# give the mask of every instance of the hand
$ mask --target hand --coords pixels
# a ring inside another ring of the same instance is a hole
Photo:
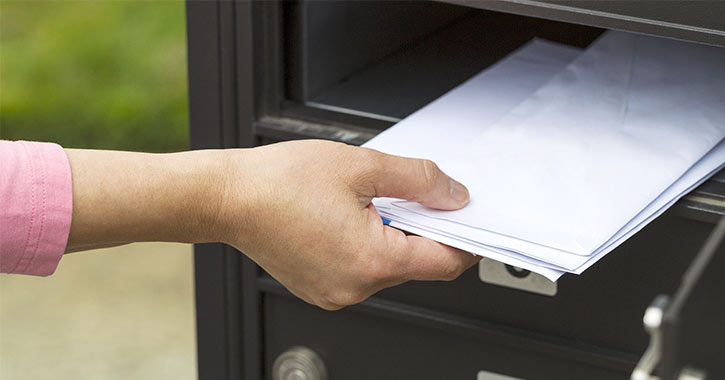
[[[139,241],[168,241],[193,243],[223,241],[245,253],[300,298],[329,310],[360,302],[379,290],[410,280],[452,280],[478,261],[478,257],[421,237],[411,236],[383,224],[371,201],[375,197],[393,197],[411,200],[439,209],[458,209],[468,202],[468,190],[440,171],[432,162],[388,155],[372,150],[323,141],[296,141],[251,149],[207,150],[167,154],[67,149],[73,180],[73,215],[66,253]]]
[[[371,202],[374,197],[395,197],[419,202],[430,207],[449,210],[461,208],[467,204],[469,196],[465,187],[451,179],[430,161],[404,158],[333,142],[308,140],[276,144],[248,150],[226,150],[225,187],[219,202],[218,225],[221,230],[220,239],[242,251],[300,298],[330,311],[362,301],[379,290],[411,280],[453,280],[478,261],[480,257],[416,236],[407,236],[399,230],[384,225]]]

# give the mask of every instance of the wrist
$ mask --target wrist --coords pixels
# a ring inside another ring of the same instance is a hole
[[[187,191],[188,206],[183,229],[187,233],[189,243],[225,242],[228,228],[224,216],[223,204],[226,197],[227,181],[229,166],[227,150],[201,150],[179,153],[184,156],[182,162],[176,165],[186,165],[191,168]]]
[[[210,241],[220,242],[234,246],[240,249],[244,244],[244,237],[254,236],[256,226],[263,215],[259,215],[260,205],[266,202],[260,198],[265,192],[266,187],[262,185],[265,181],[259,178],[266,173],[256,169],[260,168],[258,149],[226,149],[215,151],[218,155],[214,160],[212,172],[214,180],[213,189],[207,196],[214,201],[209,201],[209,207],[203,211],[204,217],[208,221]],[[263,207],[271,207],[268,203]]]

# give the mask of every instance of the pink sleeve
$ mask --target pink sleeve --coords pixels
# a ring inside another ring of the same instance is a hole
[[[64,150],[57,144],[19,141],[15,142],[0,140],[0,273],[16,273],[46,276],[54,272],[65,249],[69,234],[72,215],[72,183],[70,165]]]

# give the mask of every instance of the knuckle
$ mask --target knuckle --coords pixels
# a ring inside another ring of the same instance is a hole
[[[426,159],[422,161],[422,166],[423,174],[425,181],[425,185],[430,188],[435,187],[440,180],[441,172],[437,164],[430,160]]]
[[[465,265],[460,261],[451,261],[447,267],[443,278],[447,281],[452,281],[458,278],[465,270]]]
[[[338,305],[342,306],[346,305],[345,301],[345,297],[343,293],[340,291],[334,291],[327,295],[326,298],[326,303],[334,305]]]
[[[343,308],[343,306],[327,302],[320,302],[322,303],[318,303],[318,306],[323,309],[329,311],[335,311],[339,310]]]
[[[370,257],[364,265],[362,272],[360,276],[364,283],[372,285],[380,283],[385,281],[389,276],[390,278],[389,271],[390,271],[389,266],[386,260],[377,255]]]
[[[349,174],[353,185],[357,187],[366,188],[370,186],[374,186],[376,176],[380,173],[380,171],[384,164],[383,161],[382,153],[368,148],[356,148],[356,154],[350,155],[348,158],[347,167],[350,168]]]
[[[321,307],[326,310],[338,310],[345,306],[341,296],[340,291],[334,290],[322,295],[321,300],[318,304]]]
[[[361,292],[357,292],[357,293],[352,294],[349,299],[347,305],[354,305],[362,302],[369,297],[365,294]]]
[[[329,302],[335,305],[339,305],[340,308],[347,306],[356,304],[363,301],[366,297],[361,292],[355,291],[344,291],[340,290],[330,295]]]
[[[460,260],[462,261],[458,261],[456,272],[455,271],[456,278],[460,277],[468,268],[467,261]]]
[[[383,158],[381,153],[375,150],[367,148],[358,148],[358,155],[359,155],[357,164],[363,173],[368,174],[375,173],[382,166],[382,162]]]

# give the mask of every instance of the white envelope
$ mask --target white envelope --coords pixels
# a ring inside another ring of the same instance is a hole
[[[467,166],[457,162],[456,152],[461,150],[452,145],[471,140],[492,125],[578,54],[575,49],[535,40],[492,67],[463,84],[369,142],[367,146],[394,154],[433,159],[445,170],[460,179],[457,171]],[[436,212],[418,205],[404,205],[403,201],[391,199],[375,199],[375,204],[382,216],[392,220],[391,225],[462,249],[536,272],[554,280],[566,271],[580,273],[664,211],[680,197],[718,170],[725,161],[725,144],[720,144],[670,187],[631,219],[603,244],[586,255],[574,255],[564,250],[548,247],[478,228],[473,228],[450,216],[452,212]],[[662,107],[647,100],[625,101],[636,118],[653,108]],[[658,79],[648,71],[629,83],[655,83]],[[637,37],[616,32],[620,38],[618,45],[632,37],[630,47],[634,50],[638,45]],[[606,44],[608,36],[596,43],[612,50],[617,39],[613,38]],[[680,42],[686,46],[681,51],[702,54],[700,47],[694,47]],[[662,49],[659,38],[657,43],[645,45],[645,50]],[[704,58],[705,64],[702,73],[712,69],[706,66],[717,57],[712,56]],[[707,91],[715,95],[721,94],[721,88],[714,84]],[[722,100],[714,96],[714,101],[704,105],[705,109]],[[706,49],[707,54],[719,55],[723,51]],[[515,241],[516,251],[506,248],[511,241]],[[717,111],[706,120],[719,120]],[[632,73],[638,73],[636,64],[630,63]],[[712,128],[712,134],[720,133],[721,128]],[[460,106],[459,112],[451,112],[455,105]],[[466,123],[474,117],[479,123]],[[399,208],[401,204],[414,212]],[[675,95],[669,94],[670,99],[664,100],[671,102]],[[717,75],[712,83],[720,83]],[[673,41],[665,41],[666,47]],[[610,103],[616,101],[611,96]]]
[[[431,220],[415,218],[419,215],[397,209],[389,203],[397,200],[389,198],[381,199],[381,204],[376,206],[383,217],[393,220],[391,226],[424,236],[451,246],[541,274],[553,281],[557,279],[566,272],[580,274],[669,208],[679,199],[701,184],[724,167],[725,157],[725,141],[721,142],[699,162],[624,227],[593,255],[583,260],[581,256],[575,256],[579,259],[580,266],[568,269],[512,251],[495,247],[481,243],[470,230],[463,231],[445,232],[453,230],[448,226],[442,224],[442,229],[435,228]],[[392,208],[395,213],[389,213]]]
[[[460,122],[479,126],[480,133],[475,139],[463,141],[451,136],[447,171],[469,187],[472,196],[470,206],[454,212],[432,210],[411,202],[400,204],[410,211],[467,225],[500,235],[500,246],[549,261],[549,248],[582,256],[591,255],[720,141],[725,132],[725,49],[639,35],[608,32],[571,64],[494,125],[487,126],[472,114]],[[465,106],[449,103],[447,113],[456,116]],[[553,254],[551,260],[569,260]],[[440,111],[429,111],[436,118]],[[479,107],[481,115],[486,107]]]
[[[454,169],[455,160],[450,151],[481,134],[482,127],[491,125],[504,116],[581,53],[579,49],[542,40],[535,39],[525,45],[498,62],[437,99],[367,142],[363,146],[401,156],[432,159],[443,169],[449,171]]]

